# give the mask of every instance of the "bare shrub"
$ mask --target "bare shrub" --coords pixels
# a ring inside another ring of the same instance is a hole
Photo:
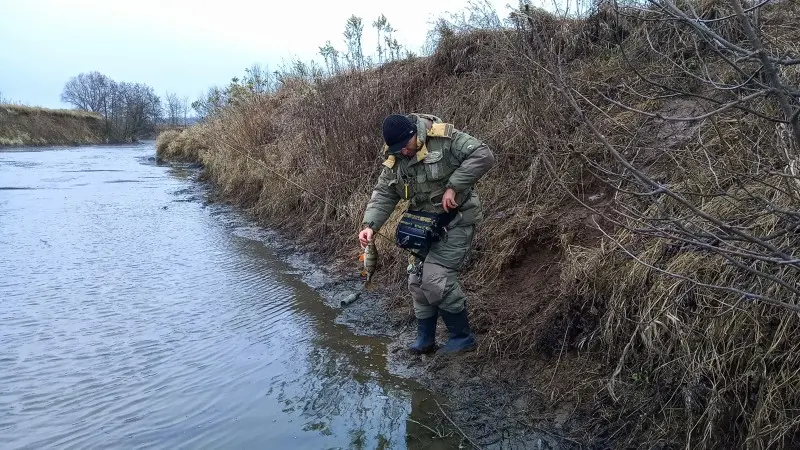
[[[358,249],[354,238],[381,161],[380,122],[392,112],[430,112],[489,143],[499,162],[478,184],[485,211],[464,276],[483,357],[528,362],[553,357],[544,378],[553,401],[574,401],[593,419],[589,439],[621,446],[789,448],[797,444],[798,429],[797,312],[797,175],[791,121],[755,52],[731,66],[723,50],[661,2],[647,8],[598,3],[585,19],[558,17],[526,5],[512,16],[513,27],[488,30],[441,27],[435,51],[428,58],[393,61],[371,70],[346,72],[329,78],[303,76],[283,77],[277,92],[245,96],[204,125],[202,162],[223,197],[245,207],[265,223],[279,227],[346,269],[354,267]],[[683,11],[698,11],[696,19],[738,47],[753,50],[740,15],[748,15],[775,57],[787,60],[778,72],[782,84],[797,86],[796,68],[797,2],[783,2],[768,9],[750,6],[739,13],[723,2],[682,3]],[[382,281],[401,299],[403,295],[406,255],[392,246],[392,220],[381,231]],[[396,303],[400,318],[410,317],[410,302]]]

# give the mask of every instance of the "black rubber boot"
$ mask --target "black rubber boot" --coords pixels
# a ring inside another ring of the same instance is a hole
[[[476,349],[476,342],[470,330],[466,308],[460,312],[454,314],[440,309],[439,311],[449,332],[449,339],[439,351],[443,353],[451,353],[463,351],[470,351]]]
[[[434,316],[424,319],[417,319],[417,337],[415,343],[408,349],[414,354],[422,354],[429,353],[435,350],[435,335],[438,316],[435,314]]]

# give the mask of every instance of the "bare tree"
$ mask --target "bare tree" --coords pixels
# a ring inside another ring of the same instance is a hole
[[[190,106],[190,100],[188,96],[181,97],[181,103],[182,125],[184,126],[188,126],[188,117]]]
[[[180,125],[181,117],[183,116],[182,101],[176,93],[167,92],[165,95],[165,109],[167,124],[174,127]]]
[[[61,95],[61,100],[79,109],[94,112],[102,112],[106,98],[112,81],[106,76],[96,71],[88,73],[82,73],[70,79],[65,85]]]
[[[242,81],[251,93],[261,94],[269,92],[274,89],[273,78],[270,74],[268,67],[258,64],[254,64],[250,67],[245,69],[245,75]]]
[[[800,203],[800,181],[798,151],[800,140],[798,76],[787,80],[785,69],[800,65],[800,57],[767,49],[755,25],[758,12],[767,2],[744,9],[738,0],[730,0],[731,13],[710,19],[688,6],[686,11],[678,8],[672,0],[650,0],[653,7],[645,10],[635,7],[615,10],[616,20],[644,20],[650,24],[642,28],[649,54],[631,54],[623,42],[618,48],[634,79],[617,84],[613,89],[589,81],[579,88],[570,86],[557,49],[553,49],[539,33],[531,15],[529,25],[535,46],[552,51],[548,66],[539,66],[549,75],[570,106],[612,158],[607,166],[589,165],[595,176],[618,192],[636,200],[642,207],[623,207],[609,222],[649,236],[666,239],[683,249],[690,248],[713,253],[742,270],[770,284],[746,287],[714,286],[719,289],[739,293],[747,299],[761,301],[800,312],[800,306],[785,300],[800,298],[800,289],[790,279],[800,271],[800,258],[787,241],[800,227],[800,214],[765,195],[765,191],[778,192],[794,204]],[[651,142],[656,153],[647,157],[669,160],[687,176],[672,186],[664,182],[666,164],[642,168],[642,151],[620,149],[643,128],[623,132],[613,139],[589,116],[596,107],[590,95],[642,117],[648,124],[669,122],[683,125],[665,126],[665,132],[652,137],[664,140]],[[753,142],[747,153],[737,153],[735,159],[716,159],[719,155],[709,155],[701,142],[689,142],[699,132],[720,134],[718,138]],[[752,135],[755,119],[774,123],[772,134]],[[777,228],[761,229],[753,224],[770,219]],[[680,48],[667,48],[665,42],[679,42]],[[728,207],[719,211],[709,206],[723,203]],[[660,105],[655,109],[637,105]],[[740,33],[738,39],[727,35]],[[780,41],[773,35],[769,40]]]
[[[223,108],[227,103],[228,96],[225,90],[220,88],[217,86],[213,86],[208,89],[206,93],[201,95],[196,101],[192,102],[191,106],[195,111],[200,119],[205,119],[215,114]]]
[[[381,14],[371,25],[376,29],[377,35],[377,48],[376,48],[378,55],[378,64],[383,63],[384,53],[384,48],[382,45],[381,34],[388,25],[388,21],[384,14]]]

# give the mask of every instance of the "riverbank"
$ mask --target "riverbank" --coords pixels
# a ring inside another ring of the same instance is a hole
[[[800,244],[794,216],[800,196],[783,179],[796,179],[794,144],[774,118],[776,104],[748,93],[760,86],[734,69],[704,41],[694,56],[677,50],[694,37],[691,23],[664,19],[659,11],[599,9],[586,20],[561,19],[536,10],[519,11],[520,28],[444,33],[432,56],[392,62],[373,70],[346,72],[321,80],[287,76],[276,93],[243,95],[203,124],[159,139],[158,156],[202,162],[205,179],[214,184],[217,199],[243,208],[263,225],[282,231],[338,274],[357,274],[357,231],[381,163],[381,118],[396,111],[433,113],[491,145],[498,163],[476,186],[486,211],[463,276],[479,347],[476,353],[451,358],[406,356],[401,348],[409,343],[415,326],[405,287],[405,255],[392,245],[393,225],[406,205],[398,207],[378,243],[382,261],[379,302],[389,314],[358,304],[361,324],[391,322],[396,345],[396,368],[424,381],[436,391],[467,406],[458,423],[475,425],[471,434],[482,447],[493,444],[492,436],[547,430],[551,444],[623,447],[768,448],[798,444],[800,396],[793,389],[800,377],[792,368],[798,363],[797,270],[793,252]],[[777,54],[788,54],[799,37],[791,24],[800,7],[787,2],[760,10],[759,23]],[[727,3],[704,2],[703,17],[718,17],[714,28],[737,46],[750,46]],[[797,67],[786,67],[787,83],[795,83]],[[763,253],[764,248],[791,249],[774,255]],[[496,392],[501,400],[482,402]]]
[[[431,411],[423,424],[429,428],[423,433],[432,440],[442,439],[445,429],[457,430],[463,448],[505,449],[510,448],[525,448],[554,450],[580,448],[580,443],[569,437],[583,424],[569,412],[562,409],[547,417],[532,417],[529,410],[531,394],[528,381],[543,378],[534,374],[524,378],[519,366],[502,364],[489,368],[478,354],[467,354],[454,358],[444,358],[439,355],[411,357],[405,349],[415,340],[415,325],[389,301],[397,292],[388,286],[379,286],[373,290],[364,290],[363,279],[357,271],[331,270],[329,263],[316,251],[298,248],[295,242],[286,233],[267,231],[268,237],[262,242],[286,263],[296,270],[295,274],[320,295],[327,306],[337,311],[335,323],[347,326],[354,334],[370,337],[388,337],[391,341],[387,347],[387,369],[389,373],[418,383],[442,398],[437,410]],[[359,294],[357,300],[347,305],[342,305],[341,301],[355,293]],[[446,333],[440,327],[437,339],[441,344],[446,338]]]
[[[100,115],[82,111],[43,108],[14,105],[0,105],[0,147],[36,146],[51,145],[74,145],[97,144],[104,142],[103,133],[103,121]]]

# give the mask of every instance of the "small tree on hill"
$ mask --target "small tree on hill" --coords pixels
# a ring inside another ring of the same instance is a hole
[[[363,28],[362,19],[353,15],[347,20],[344,34],[343,32],[348,51],[346,56],[351,67],[357,69],[364,68],[364,57],[362,44],[363,32]]]
[[[330,41],[326,41],[325,45],[319,48],[319,54],[323,57],[326,68],[329,75],[339,73],[340,69],[340,60],[339,62],[340,52],[333,47]]]

